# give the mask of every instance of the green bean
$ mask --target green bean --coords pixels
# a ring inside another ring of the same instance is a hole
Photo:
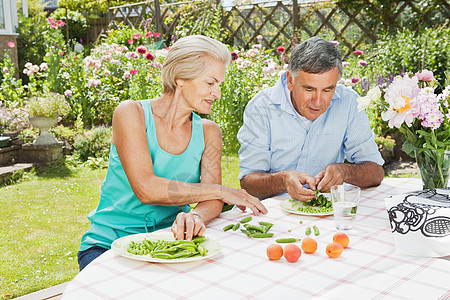
[[[252,237],[255,238],[268,238],[273,236],[275,234],[271,233],[256,233],[252,234]]]
[[[305,235],[308,235],[306,236],[310,235],[311,231],[311,228],[309,227],[307,227],[305,231]]]
[[[319,234],[319,230],[315,225],[313,227],[315,237],[316,236],[320,235]]]
[[[279,243],[294,243],[301,240],[302,239],[292,238],[279,238],[281,239],[277,239],[276,242]]]
[[[241,223],[238,223],[236,224],[232,227],[233,232],[234,230],[235,232],[238,228],[239,230],[240,224]]]
[[[252,218],[253,217],[250,216],[246,217],[239,221],[241,223],[246,223],[252,220]]]
[[[223,227],[223,231],[227,231],[233,228],[234,224],[228,224],[230,225],[225,225],[227,226]]]

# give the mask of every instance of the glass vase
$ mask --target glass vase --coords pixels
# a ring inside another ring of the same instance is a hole
[[[427,189],[446,188],[448,185],[450,174],[450,151],[446,150],[439,150],[419,149],[415,149],[415,156],[416,160],[421,176],[423,185],[423,189]]]

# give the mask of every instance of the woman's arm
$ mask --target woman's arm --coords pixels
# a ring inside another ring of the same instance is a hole
[[[116,108],[113,118],[113,139],[112,141],[115,145],[121,162],[134,193],[141,202],[146,204],[171,206],[205,202],[203,201],[221,200],[229,203],[249,207],[256,215],[260,212],[266,213],[267,211],[257,198],[255,198],[244,191],[225,187],[218,184],[208,183],[189,183],[176,181],[177,187],[177,192],[170,188],[170,184],[173,188],[174,181],[159,177],[154,174],[152,162],[148,147],[147,137],[145,129],[145,118],[143,109],[139,102],[133,101],[124,101]],[[202,177],[207,175],[202,173]],[[195,195],[192,191],[196,191]]]
[[[219,200],[213,200],[202,202],[197,204],[194,210],[195,213],[179,213],[172,227],[172,231],[177,239],[186,239],[190,240],[193,236],[201,236],[205,230],[208,223],[220,214],[223,206],[223,202]],[[222,138],[221,132],[219,126],[210,120],[203,120],[202,119],[205,143],[205,150],[202,157],[201,164],[201,184],[216,184],[221,185],[222,181],[221,168]]]

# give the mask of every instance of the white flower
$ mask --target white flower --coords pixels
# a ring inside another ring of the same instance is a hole
[[[74,45],[74,51],[78,53],[79,53],[83,52],[84,48],[84,46],[82,44],[78,43]]]
[[[369,91],[365,97],[361,97],[357,98],[358,106],[358,111],[362,111],[363,110],[371,105],[371,103],[376,102],[381,96],[381,91],[379,87],[377,86],[376,86],[369,90]]]
[[[43,62],[44,63],[41,63],[39,67],[40,67],[41,71],[45,71],[49,68],[48,67],[47,63]]]

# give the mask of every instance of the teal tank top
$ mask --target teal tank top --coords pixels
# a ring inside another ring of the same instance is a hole
[[[94,246],[98,246],[110,249],[112,242],[116,239],[128,235],[153,231],[171,226],[178,213],[190,211],[190,205],[174,206],[165,206],[144,204],[134,195],[121,163],[115,145],[111,145],[108,168],[106,178],[102,184],[100,200],[98,207],[88,214],[88,218],[91,222],[90,229],[82,236],[80,252]],[[154,175],[168,179],[173,180],[169,186],[168,193],[178,193],[177,181],[196,183],[200,183],[200,165],[205,146],[201,117],[192,112],[192,129],[190,141],[185,151],[179,155],[172,155],[161,149],[158,144],[150,100],[145,100],[141,102],[144,110],[148,145],[153,164]]]

